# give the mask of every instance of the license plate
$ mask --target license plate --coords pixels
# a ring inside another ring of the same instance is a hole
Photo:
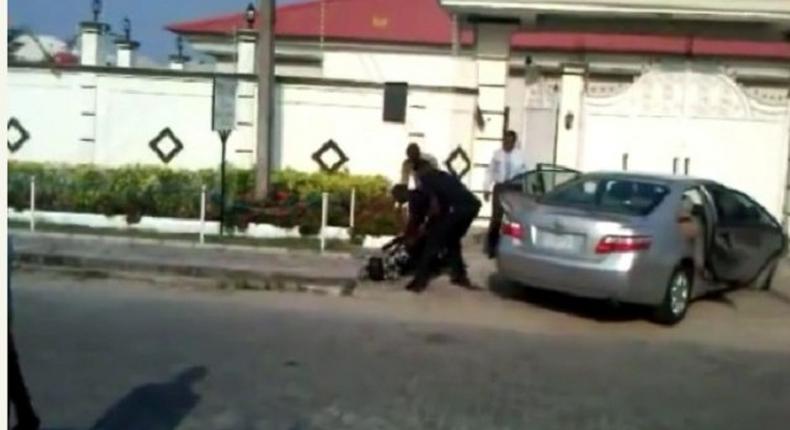
[[[582,239],[580,235],[566,234],[558,234],[546,231],[539,231],[539,232],[536,238],[536,245],[539,247],[556,251],[569,252],[575,252],[580,250],[582,245]]]

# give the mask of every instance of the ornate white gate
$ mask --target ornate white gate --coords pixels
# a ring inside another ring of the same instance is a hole
[[[580,165],[583,170],[624,170],[671,174],[684,174],[716,180],[751,194],[779,218],[783,215],[784,191],[788,166],[788,126],[790,119],[786,89],[743,88],[721,68],[687,64],[665,65],[651,67],[632,83],[603,93],[587,90],[584,99],[583,139]]]

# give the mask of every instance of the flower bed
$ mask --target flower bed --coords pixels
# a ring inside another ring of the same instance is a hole
[[[199,219],[201,186],[205,184],[208,194],[206,219],[216,221],[219,217],[220,200],[218,172],[210,170],[193,171],[144,166],[132,166],[117,168],[106,168],[90,165],[63,165],[22,162],[8,162],[8,206],[17,210],[29,208],[30,184],[31,175],[36,177],[36,206],[38,210],[58,212],[91,213],[113,216],[124,215],[128,224],[137,224],[143,216],[190,219]],[[388,195],[389,183],[385,178],[378,176],[360,176],[347,174],[307,173],[290,170],[274,172],[269,196],[262,201],[253,199],[254,175],[251,170],[229,168],[227,172],[226,211],[229,224],[243,230],[250,224],[269,224],[285,228],[298,227],[302,235],[314,235],[320,230],[321,212],[321,192],[330,193],[328,225],[348,227],[350,219],[351,189],[356,190],[355,219],[354,236],[396,234],[400,227],[401,218]]]

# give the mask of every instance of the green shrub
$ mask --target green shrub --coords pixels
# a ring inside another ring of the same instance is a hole
[[[23,162],[8,162],[8,206],[18,210],[29,208],[30,176],[36,177],[36,205],[39,210],[124,215],[130,223],[137,222],[143,216],[186,218],[198,218],[200,211],[200,192],[202,184],[207,186],[207,220],[218,220],[221,201],[218,170],[187,171],[153,166],[128,166],[116,168],[106,168],[93,165],[66,165]],[[305,235],[315,234],[320,229],[322,192],[330,194],[328,221],[333,226],[349,226],[349,214],[352,188],[356,190],[355,223],[355,234],[389,235],[397,232],[400,225],[399,215],[394,210],[388,194],[390,185],[386,178],[378,176],[351,175],[347,173],[306,173],[289,169],[273,172],[269,196],[261,202],[253,198],[255,179],[253,170],[228,167],[226,171],[226,218],[229,224],[244,230],[250,222],[271,224],[287,228],[299,226]]]

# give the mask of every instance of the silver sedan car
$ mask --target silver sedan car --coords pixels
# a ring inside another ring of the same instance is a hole
[[[684,318],[691,299],[736,285],[755,284],[768,289],[777,266],[787,249],[787,241],[782,225],[760,205],[747,195],[714,182],[683,177],[612,173],[581,174],[567,169],[545,167],[516,178],[500,196],[505,212],[497,257],[498,272],[506,280],[574,295],[651,306],[657,322],[673,325]]]

